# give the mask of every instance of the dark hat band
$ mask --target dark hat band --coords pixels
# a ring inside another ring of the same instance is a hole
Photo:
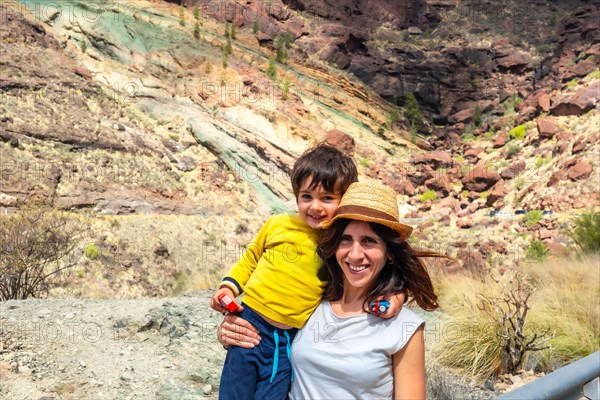
[[[384,212],[372,209],[368,207],[353,205],[345,205],[338,208],[334,214],[334,217],[345,214],[355,214],[362,215],[376,219],[380,219],[396,223],[400,223],[397,219],[390,215]]]

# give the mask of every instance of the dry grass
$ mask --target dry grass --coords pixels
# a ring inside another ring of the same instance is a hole
[[[556,336],[548,342],[550,349],[530,354],[525,368],[548,372],[598,350],[600,343],[600,255],[580,260],[573,258],[555,259],[542,263],[529,263],[520,268],[536,286],[537,290],[530,303],[531,307],[525,327],[526,332],[540,332],[549,326]],[[433,347],[435,358],[441,364],[462,369],[464,373],[480,378],[489,377],[502,373],[503,355],[500,339],[497,334],[499,327],[498,321],[494,321],[478,307],[478,294],[493,295],[494,285],[488,277],[480,280],[458,274],[450,275],[436,269],[431,273],[446,319],[442,321],[442,334]]]
[[[569,363],[598,350],[600,346],[600,256],[596,255],[578,260],[574,257],[563,259],[550,260],[545,263],[533,264],[529,266],[529,274],[537,284],[539,288],[533,300],[531,315],[531,324],[539,326],[551,326],[555,333],[555,337],[551,342],[552,348],[537,354],[533,354],[530,361],[531,366],[539,370],[546,371],[552,370],[559,366]]]

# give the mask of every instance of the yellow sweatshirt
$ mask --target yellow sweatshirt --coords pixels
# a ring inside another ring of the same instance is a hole
[[[250,243],[240,261],[233,266],[221,284],[231,288],[236,296],[244,292],[243,302],[254,310],[272,320],[298,328],[304,325],[320,302],[325,284],[317,276],[317,272],[322,262],[316,251],[316,242],[319,232],[303,222],[297,214],[282,214],[271,217],[263,226],[252,243]]]

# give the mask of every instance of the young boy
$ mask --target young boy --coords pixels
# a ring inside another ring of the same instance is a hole
[[[317,272],[322,262],[317,254],[316,244],[321,223],[331,219],[344,193],[350,184],[357,181],[358,174],[353,160],[333,147],[322,144],[304,153],[296,162],[291,173],[291,180],[298,207],[298,214],[284,214],[272,216],[261,229],[240,261],[233,266],[211,298],[211,307],[220,312],[225,312],[219,301],[219,295],[226,294],[232,299],[244,292],[241,316],[256,327],[261,335],[261,343],[251,350],[232,346],[228,351],[222,373],[219,394],[219,399],[286,399],[293,374],[289,360],[291,343],[298,329],[302,327],[319,304],[322,296],[324,283],[318,279]],[[396,312],[390,312],[390,316],[397,314],[402,303],[397,299],[391,299],[398,302]]]

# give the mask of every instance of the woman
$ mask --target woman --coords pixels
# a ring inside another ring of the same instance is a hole
[[[368,313],[370,301],[404,291],[424,310],[435,310],[438,306],[436,296],[421,257],[439,256],[433,252],[417,252],[406,241],[413,228],[399,222],[396,193],[389,187],[373,183],[354,183],[349,187],[331,221],[324,225],[326,229],[319,240],[320,254],[324,262],[320,272],[321,279],[327,282],[322,302],[299,333],[292,347],[292,363],[295,375],[290,392],[291,399],[374,398],[425,398],[425,373],[423,320],[405,307],[395,319],[383,320]],[[230,315],[218,330],[221,343],[250,347],[258,338],[250,325]]]

